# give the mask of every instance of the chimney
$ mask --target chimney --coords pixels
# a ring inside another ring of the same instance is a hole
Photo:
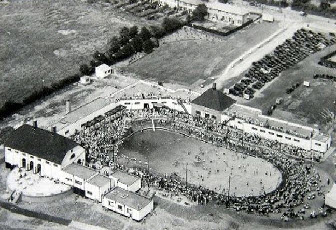
[[[216,90],[216,83],[213,83],[212,89],[215,90]]]
[[[33,127],[36,128],[38,127],[37,122],[37,120],[34,120],[33,123]]]
[[[56,126],[53,126],[52,128],[52,132],[55,133],[57,133],[57,129]]]
[[[70,113],[71,111],[71,107],[70,100],[66,100],[66,114]]]

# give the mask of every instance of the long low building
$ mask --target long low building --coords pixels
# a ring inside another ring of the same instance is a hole
[[[200,0],[157,0],[161,6],[166,5],[172,8],[175,8],[179,10],[187,11],[188,13],[192,13],[196,8],[199,4],[205,4],[207,8],[208,13],[207,18],[213,21],[220,21],[228,23],[233,25],[240,26],[250,20],[250,12],[244,8],[237,6],[229,4],[225,4],[217,2],[204,2]]]
[[[102,205],[106,208],[113,211],[123,215],[131,218],[137,221],[142,220],[146,216],[153,210],[154,206],[153,200],[139,195],[135,193],[128,191],[118,187],[116,187],[104,196]]]

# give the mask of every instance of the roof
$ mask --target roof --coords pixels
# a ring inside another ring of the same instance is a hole
[[[52,132],[39,128],[35,128],[27,124],[24,124],[10,134],[4,144],[6,146],[32,155],[46,160],[57,164],[61,164],[67,152],[79,146],[79,145],[72,140],[56,133]]]
[[[141,179],[135,176],[130,175],[124,172],[118,171],[117,171],[110,176],[117,179],[122,183],[127,185],[131,185],[133,184],[138,180],[139,180]]]
[[[214,110],[221,111],[222,111],[229,107],[236,102],[235,100],[221,92],[212,88],[211,88],[207,90],[201,95],[192,101],[192,103],[209,108]]]
[[[203,2],[200,0],[181,0],[179,1],[185,3],[195,5],[205,4],[205,2]]]
[[[89,183],[93,185],[95,185],[99,187],[106,186],[104,185],[109,184],[111,183],[111,179],[105,176],[97,174],[98,175],[96,175],[87,181]]]
[[[71,164],[69,165],[62,170],[70,174],[78,177],[82,179],[87,180],[94,176],[94,175],[99,173],[92,169],[79,164]]]
[[[329,140],[329,136],[322,134],[317,134],[313,136],[313,140],[319,141],[322,142],[327,142]]]
[[[86,117],[103,108],[112,103],[107,99],[103,98],[98,98],[94,100],[82,106],[81,106],[67,114],[64,118],[61,119],[60,123],[65,124],[70,124],[74,123],[79,120]]]
[[[111,67],[107,66],[109,65],[103,64],[97,67],[95,67],[95,71],[106,71],[111,69]]]
[[[135,193],[128,191],[118,187],[115,187],[114,189],[105,195],[106,198],[117,202],[125,205],[131,208],[138,210],[138,211],[142,209],[148,205],[152,200],[145,197],[139,195]]]
[[[249,13],[249,11],[242,7],[235,6],[230,4],[225,4],[218,2],[211,2],[206,4],[206,6],[210,9],[220,10],[221,11],[233,14],[241,15],[245,15]]]

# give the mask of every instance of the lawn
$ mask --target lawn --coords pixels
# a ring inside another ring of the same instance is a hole
[[[110,5],[98,4],[91,5],[83,1],[75,0],[71,1],[63,0],[18,0],[0,4],[0,108],[6,100],[21,102],[23,98],[44,86],[50,86],[51,84],[78,72],[80,64],[89,62],[95,49],[102,50],[106,45],[108,39],[117,34],[121,27],[135,25],[142,26],[144,22],[137,20],[131,20],[129,16],[118,13]]]
[[[329,109],[332,111],[336,112],[333,103],[335,101],[336,93],[334,82],[321,80],[314,80],[313,77],[316,74],[326,74],[335,76],[335,70],[317,64],[320,58],[336,50],[336,44],[317,53],[312,55],[285,71],[268,86],[262,91],[260,95],[249,101],[243,101],[244,104],[261,109],[265,112],[273,103],[274,105],[277,98],[282,97],[285,101],[274,111],[273,115],[285,119],[300,120],[311,125],[316,124],[320,124],[322,117],[320,113],[325,109]],[[307,81],[311,82],[311,87],[307,88],[302,85],[290,94],[286,94],[286,88],[297,82],[303,83],[303,81]]]
[[[139,164],[129,159],[134,158],[142,164],[149,161],[149,165],[150,169],[157,173],[170,175],[175,172],[185,181],[185,174],[187,169],[188,178],[188,182],[197,185],[201,185],[217,192],[222,193],[228,193],[229,177],[231,174],[231,194],[235,194],[236,196],[259,195],[264,191],[267,193],[277,188],[281,181],[281,172],[271,164],[262,159],[251,157],[246,157],[245,155],[230,151],[224,148],[205,143],[195,139],[182,136],[183,135],[160,130],[153,131],[149,130],[136,133],[124,142],[120,149],[119,156],[124,155],[130,158],[117,159],[119,163],[128,164],[128,166]]]
[[[127,68],[128,71],[133,72],[145,79],[155,79],[159,81],[170,82],[178,82],[186,85],[190,85],[201,79],[207,79],[218,74],[225,69],[227,65],[246,51],[261,42],[274,33],[279,29],[279,25],[275,23],[274,24],[264,23],[256,23],[229,36],[213,39],[214,35],[209,34],[205,37],[203,32],[194,31],[194,40],[183,34],[183,29],[170,36],[175,36],[179,38],[172,42],[161,43],[159,48],[149,55],[131,64]]]

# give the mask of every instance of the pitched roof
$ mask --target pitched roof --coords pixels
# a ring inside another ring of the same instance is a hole
[[[78,164],[74,164],[74,163],[65,167],[63,170],[64,171],[67,173],[80,178],[84,180],[87,180],[91,178],[95,175],[99,173],[95,171],[95,170],[85,166]]]
[[[128,173],[120,171],[118,171],[114,172],[111,176],[112,178],[116,178],[117,179],[122,183],[130,186],[131,185],[135,183],[137,181],[141,179],[135,176],[131,175],[128,174]]]
[[[87,181],[88,183],[96,186],[101,187],[105,186],[107,184],[111,185],[111,179],[105,176],[98,174],[96,175]]]
[[[221,111],[222,111],[229,107],[236,102],[235,100],[221,92],[212,88],[211,88],[207,90],[201,95],[192,101],[192,103],[209,108],[214,110]]]
[[[64,137],[56,133],[50,132],[46,130],[38,128],[25,124],[12,132],[6,140],[4,144],[6,146],[35,156],[46,160],[54,163],[61,164],[66,154],[69,150],[73,149],[79,145],[70,139]]]
[[[141,210],[149,204],[152,200],[145,197],[139,195],[135,193],[128,191],[118,187],[115,187],[114,189],[104,196],[108,199],[113,200],[117,202],[125,205],[131,208],[138,210],[138,211]]]

